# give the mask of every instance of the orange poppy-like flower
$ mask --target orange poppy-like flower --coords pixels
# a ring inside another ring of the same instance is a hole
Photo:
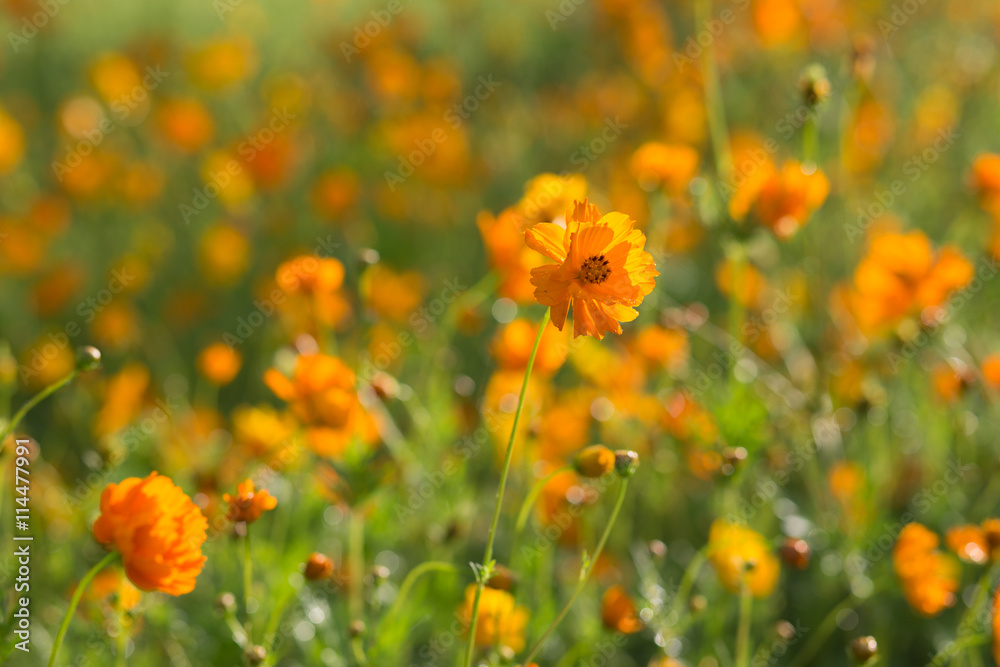
[[[527,609],[516,605],[514,597],[507,591],[486,587],[481,594],[475,640],[476,646],[487,647],[498,645],[505,646],[517,653],[524,649],[525,642],[524,634],[529,615]],[[464,602],[459,611],[459,615],[465,622],[465,628],[470,624],[476,588],[476,584],[469,584],[465,592]]]
[[[361,405],[355,390],[356,379],[353,371],[337,358],[320,354],[299,356],[292,378],[287,377],[275,369],[269,369],[265,374],[264,381],[279,398],[288,402],[294,414],[308,426],[309,439],[314,451],[322,456],[336,457],[342,454],[355,436],[366,443],[374,442],[377,437],[374,421]]]
[[[227,493],[222,497],[228,505],[227,517],[232,521],[252,523],[258,520],[265,511],[270,511],[276,507],[278,501],[265,489],[256,492],[254,481],[247,479],[237,485],[237,493],[234,497]]]
[[[643,188],[649,190],[660,186],[672,194],[681,194],[698,171],[699,155],[695,149],[684,145],[672,145],[656,142],[648,142],[639,147],[632,156],[630,163],[630,171]]]
[[[653,288],[658,274],[652,256],[644,250],[645,235],[634,227],[634,221],[623,213],[612,213],[602,216],[597,207],[584,200],[578,202],[567,218],[565,227],[555,223],[539,223],[525,232],[527,245],[558,263],[531,269],[531,283],[536,286],[535,297],[538,302],[551,308],[552,323],[562,331],[571,304],[573,309],[574,336],[589,335],[602,339],[606,332],[622,334],[620,323],[634,320],[638,315],[634,309]]]
[[[200,550],[206,539],[207,521],[199,509],[183,491],[168,478],[154,472],[145,478],[130,477],[117,484],[109,484],[103,491],[100,502],[101,514],[93,526],[93,535],[98,542],[112,546],[120,552],[127,577],[140,589],[161,591],[173,595],[181,595],[192,591],[206,559]]]
[[[922,525],[914,522],[906,525],[900,533],[893,551],[894,568],[902,584],[904,595],[911,607],[924,616],[934,616],[944,609],[953,605],[956,599],[955,594],[959,586],[957,562],[947,555],[937,550],[939,537]]]
[[[966,286],[974,276],[973,266],[954,247],[945,247],[938,252],[934,251],[929,240],[922,232],[886,233],[872,239],[868,253],[854,272],[854,292],[847,296],[847,304],[862,332],[874,333],[897,324],[906,316],[920,314],[927,308],[941,306],[953,292]]]
[[[710,529],[708,552],[709,558],[715,568],[724,587],[733,592],[738,592],[744,583],[747,587],[754,597],[765,597],[773,591],[780,572],[780,563],[773,553],[770,545],[763,535],[747,527],[721,519],[716,519]]]
[[[602,623],[609,629],[626,634],[633,634],[640,631],[644,625],[638,615],[635,603],[622,586],[616,585],[609,588],[603,595],[601,606]]]
[[[203,349],[197,358],[196,365],[199,373],[211,383],[218,386],[229,384],[236,376],[242,366],[242,356],[235,349],[223,343],[215,343]]]

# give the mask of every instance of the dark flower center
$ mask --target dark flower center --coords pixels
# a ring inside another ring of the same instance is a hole
[[[582,263],[580,278],[586,282],[597,284],[604,282],[609,276],[611,272],[608,261],[603,254],[589,257]]]

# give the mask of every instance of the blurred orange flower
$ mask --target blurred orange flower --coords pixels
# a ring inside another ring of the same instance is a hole
[[[658,274],[652,256],[644,250],[645,235],[634,227],[634,221],[625,214],[613,213],[602,216],[598,208],[584,200],[577,202],[564,227],[554,223],[539,223],[524,233],[528,245],[558,263],[532,269],[532,283],[536,286],[535,297],[541,304],[550,307],[553,324],[562,331],[569,309],[573,308],[574,336],[590,335],[602,340],[606,332],[623,333],[619,323],[633,321],[638,314],[634,309],[653,288]]]
[[[780,572],[780,563],[773,553],[771,546],[761,534],[744,526],[721,519],[716,519],[712,524],[709,537],[708,555],[717,572],[724,587],[733,592],[739,592],[742,585],[746,585],[755,598],[765,597],[773,591]]]
[[[662,187],[671,194],[676,195],[682,194],[690,181],[697,174],[699,155],[695,149],[684,145],[673,145],[656,142],[648,142],[639,147],[633,154],[630,163],[630,171],[644,189],[651,190],[656,187]]]
[[[110,545],[119,551],[128,577],[139,589],[159,591],[173,595],[185,594],[193,589],[206,559],[200,550],[206,538],[207,522],[199,509],[184,492],[169,479],[154,472],[144,479],[130,477],[117,484],[109,484],[102,493],[100,504],[101,514],[93,526],[94,537],[100,543]]]
[[[906,524],[900,533],[893,551],[893,562],[895,571],[901,582],[904,594],[911,607],[924,616],[933,616],[954,604],[956,591],[959,585],[957,563],[947,555],[937,550],[939,542],[938,536],[919,523]]]
[[[640,619],[634,602],[622,586],[616,585],[607,589],[602,598],[601,607],[602,623],[606,628],[626,634],[633,634],[640,631],[644,624]]]
[[[524,370],[527,366],[538,330],[538,324],[523,318],[519,318],[510,322],[499,331],[492,344],[492,352],[500,367],[505,370]],[[560,368],[565,360],[569,344],[567,336],[554,327],[547,327],[540,341],[533,368],[535,372],[545,375],[553,373]]]
[[[516,605],[514,597],[507,591],[486,587],[481,594],[475,640],[476,646],[489,647],[496,645],[505,646],[517,653],[523,650],[525,643],[524,634],[529,614],[526,608]],[[465,592],[464,602],[459,611],[459,615],[467,628],[471,617],[476,588],[476,584],[469,584]]]
[[[280,398],[289,403],[294,414],[307,425],[311,445],[316,453],[322,456],[335,457],[341,455],[355,436],[365,443],[374,443],[378,435],[374,422],[361,405],[355,390],[355,374],[338,358],[320,354],[299,355],[292,378],[287,377],[275,369],[269,369],[264,376],[265,383]]]
[[[242,355],[230,346],[224,343],[214,343],[203,349],[198,356],[196,363],[199,373],[211,383],[217,386],[222,386],[230,383],[237,376],[242,364]]]

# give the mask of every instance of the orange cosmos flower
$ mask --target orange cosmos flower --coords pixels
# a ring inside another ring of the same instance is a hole
[[[635,604],[631,598],[622,586],[616,585],[609,588],[603,595],[601,606],[602,621],[605,627],[626,634],[632,634],[640,631],[644,624],[639,618]]]
[[[620,322],[633,321],[638,314],[634,309],[653,288],[658,274],[652,256],[644,250],[645,235],[634,227],[634,221],[623,213],[612,213],[602,216],[597,207],[584,200],[578,202],[566,220],[566,227],[553,223],[540,223],[526,231],[525,236],[528,246],[554,260],[557,264],[538,267],[531,270],[531,283],[536,286],[535,297],[538,302],[551,308],[552,323],[562,331],[571,304],[573,309],[574,337],[588,334],[601,340],[606,332],[622,333]]]
[[[780,570],[780,563],[773,553],[770,545],[762,534],[743,526],[718,518],[711,526],[709,538],[709,558],[714,566],[724,587],[733,592],[738,592],[744,582],[754,597],[765,597],[771,593],[775,586]]]
[[[109,484],[102,493],[100,504],[101,514],[93,526],[94,537],[99,543],[111,545],[120,552],[127,577],[140,589],[161,591],[173,595],[181,595],[192,591],[206,559],[200,548],[206,539],[207,522],[199,509],[184,492],[167,477],[159,476],[155,471],[145,478],[130,477],[117,484]]]
[[[656,142],[648,142],[637,148],[630,161],[630,171],[642,187],[648,191],[660,185],[671,194],[678,195],[682,193],[697,172],[699,161],[699,154],[695,149],[684,145],[672,145]]]
[[[822,205],[830,191],[830,182],[820,169],[814,167],[809,172],[805,166],[793,160],[788,160],[779,171],[760,170],[762,175],[759,179],[750,178],[747,182],[758,189],[752,211],[755,219],[773,232],[781,240],[793,237],[798,229],[807,223],[814,212]]]
[[[981,366],[981,371],[983,379],[988,386],[995,390],[1000,389],[1000,354],[994,353],[983,359]]]
[[[242,356],[230,346],[223,343],[215,343],[202,350],[197,359],[196,363],[199,373],[211,383],[218,386],[229,384],[235,377],[239,371],[242,363]]]
[[[253,480],[248,479],[237,485],[237,493],[235,497],[225,493],[223,499],[228,505],[227,517],[231,520],[237,522],[241,521],[249,524],[257,521],[264,512],[274,509],[277,503],[276,499],[265,489],[256,492]]]
[[[312,447],[318,455],[335,457],[343,453],[353,437],[357,436],[366,443],[374,442],[378,435],[373,420],[360,404],[355,389],[355,374],[340,359],[320,354],[299,356],[293,375],[290,379],[274,369],[269,369],[264,376],[266,385],[280,398],[288,402],[293,412],[300,420],[309,425],[308,433]]]
[[[938,550],[939,537],[919,523],[911,523],[906,525],[900,533],[893,551],[893,560],[894,568],[901,582],[904,594],[911,607],[924,616],[934,616],[944,609],[954,604],[959,583],[957,562]]]
[[[848,303],[862,332],[870,333],[898,324],[905,316],[920,314],[927,308],[942,305],[953,292],[966,286],[974,276],[973,266],[954,247],[946,247],[935,253],[929,240],[921,231],[905,233],[885,233],[872,240],[868,253],[855,270],[854,279],[855,290],[848,298]]]
[[[499,645],[508,647],[517,653],[524,649],[524,633],[528,619],[528,612],[524,607],[516,606],[514,597],[506,591],[488,587],[482,590],[475,639],[476,646],[487,647]],[[467,628],[470,622],[476,588],[476,584],[469,584],[465,592],[464,603],[460,609],[459,613]]]
[[[971,168],[970,180],[983,208],[989,211],[1000,212],[1000,155],[989,153],[983,153],[976,157]]]

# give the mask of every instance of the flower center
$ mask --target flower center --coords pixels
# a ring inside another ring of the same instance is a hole
[[[580,278],[586,282],[597,284],[604,282],[607,279],[611,272],[608,261],[603,254],[589,257],[582,263]]]

